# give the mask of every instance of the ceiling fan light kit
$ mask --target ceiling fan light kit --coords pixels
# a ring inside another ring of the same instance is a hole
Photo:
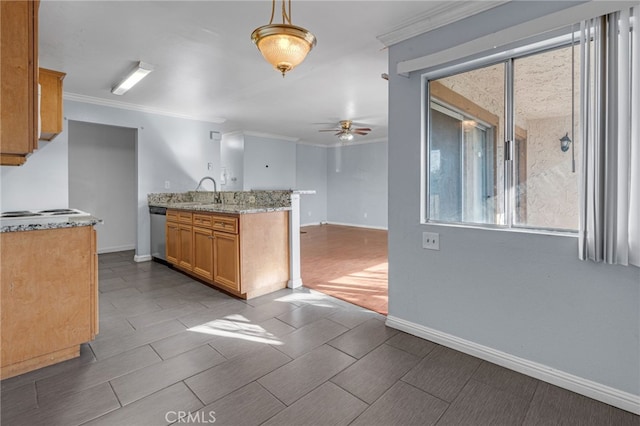
[[[282,24],[273,24],[273,19],[275,11],[275,0],[272,0],[272,9],[271,18],[269,24],[255,29],[251,35],[251,39],[263,56],[273,67],[281,72],[283,77],[290,71],[303,62],[307,55],[316,44],[316,37],[306,29],[291,24],[291,0],[288,0],[288,13],[285,7],[285,0],[282,0]]]
[[[336,132],[335,134],[341,142],[345,142],[352,141],[356,135],[366,136],[371,130],[371,128],[365,127],[352,128],[353,120],[341,120],[339,123],[340,127],[335,129],[323,129],[318,131],[323,132]]]

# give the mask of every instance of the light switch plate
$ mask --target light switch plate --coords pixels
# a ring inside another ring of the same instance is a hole
[[[423,236],[422,247],[425,249],[435,250],[439,250],[439,234],[437,233],[427,232],[423,232]]]

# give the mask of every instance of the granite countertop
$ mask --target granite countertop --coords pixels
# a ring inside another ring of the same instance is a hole
[[[87,226],[91,226],[103,223],[103,220],[90,215],[84,215],[82,216],[66,216],[44,217],[19,218],[5,219],[0,219],[0,233],[9,232],[40,230],[65,228]]]
[[[244,214],[285,211],[291,210],[291,190],[254,190],[250,191],[221,191],[217,192],[191,191],[180,193],[149,193],[147,199],[149,206],[163,207],[174,209],[215,213]]]
[[[163,202],[155,201],[153,202],[149,202],[149,206],[165,207],[171,209],[194,211],[199,211],[213,213],[244,214],[261,213],[268,212],[287,211],[291,210],[291,206],[282,206],[278,207],[268,206],[263,206],[252,204],[236,204],[214,203],[179,202]]]

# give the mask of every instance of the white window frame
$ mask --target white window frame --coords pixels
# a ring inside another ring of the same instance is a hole
[[[429,215],[430,181],[429,183],[430,157],[429,123],[431,100],[428,82],[435,80],[489,66],[504,63],[505,67],[505,84],[504,149],[510,159],[514,157],[515,133],[513,103],[513,84],[506,84],[513,76],[513,62],[517,59],[572,45],[572,39],[579,40],[579,25],[568,27],[563,34],[539,41],[528,43],[524,43],[518,47],[460,63],[435,69],[421,75],[421,140],[421,189],[420,216],[421,224],[480,229],[573,236],[578,237],[578,228],[570,230],[520,225],[513,224],[515,197],[515,189],[513,183],[513,161],[507,161],[507,155],[503,157],[504,177],[503,187],[504,193],[504,203],[505,225],[499,224],[443,221],[431,219]],[[503,149],[499,145],[495,149]]]

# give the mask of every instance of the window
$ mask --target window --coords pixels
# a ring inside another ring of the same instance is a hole
[[[565,41],[559,48],[557,42],[546,50],[530,51],[521,56],[485,66],[435,78],[425,78],[427,106],[426,111],[426,175],[425,218],[427,222],[468,224],[481,226],[559,230],[577,230],[579,217],[577,158],[579,147],[577,124],[575,79],[579,78],[579,51]],[[566,144],[561,148],[561,138]]]

